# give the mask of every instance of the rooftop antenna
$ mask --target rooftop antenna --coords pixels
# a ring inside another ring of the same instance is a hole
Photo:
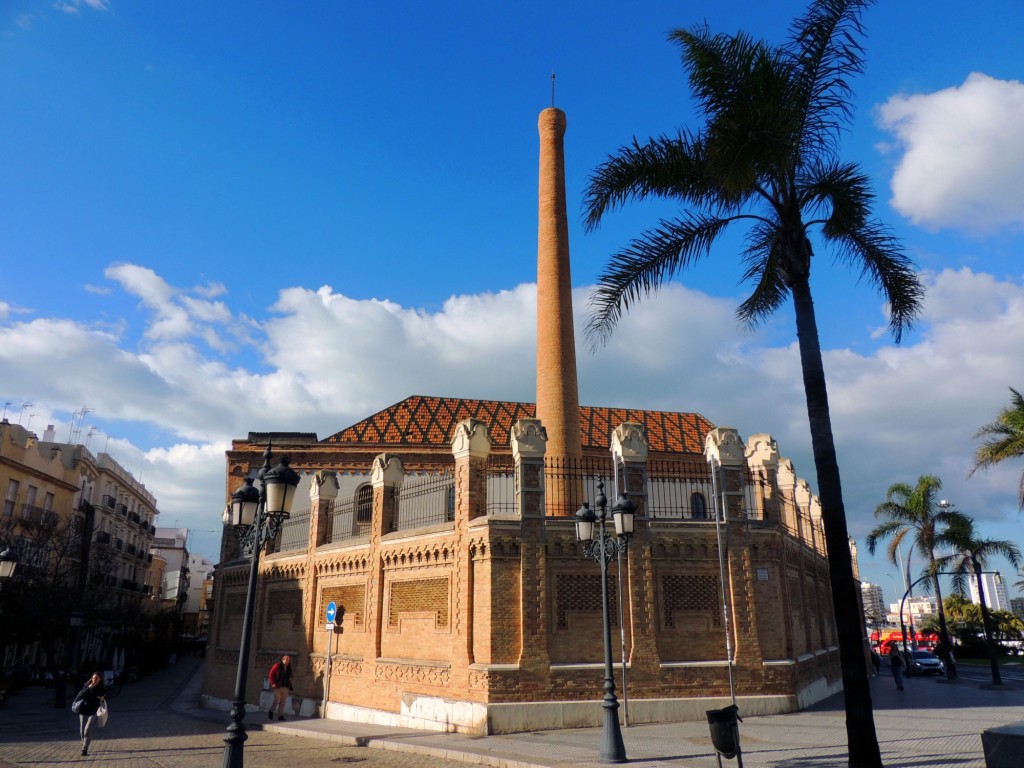
[[[2,420],[6,420],[6,416],[7,408],[14,403],[12,402],[14,401],[6,401],[4,404]]]
[[[20,410],[18,424],[21,425],[21,421],[24,414],[25,410],[33,406],[34,404],[30,402],[24,402],[21,407],[21,412]]]
[[[556,72],[552,71],[551,76],[551,107],[554,108],[555,106],[555,73]]]

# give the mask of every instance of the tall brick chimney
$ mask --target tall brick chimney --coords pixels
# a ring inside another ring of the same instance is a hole
[[[541,111],[538,123],[540,138],[537,301],[537,350],[536,413],[547,433],[547,457],[578,460],[582,453],[571,289],[563,143],[566,124],[565,113],[553,107]]]

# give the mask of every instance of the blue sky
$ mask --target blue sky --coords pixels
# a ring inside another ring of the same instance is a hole
[[[654,203],[616,213],[593,235],[577,224],[588,172],[625,142],[697,125],[676,51],[666,40],[668,30],[700,24],[780,41],[802,2],[595,3],[400,3],[387,7],[346,3],[139,3],[122,0],[6,1],[0,9],[0,371],[0,393],[11,417],[40,431],[52,422],[64,438],[73,411],[89,407],[84,427],[158,496],[163,525],[188,525],[198,552],[216,557],[225,447],[251,430],[310,430],[325,436],[413,393],[532,401],[538,113],[551,103],[551,71],[556,71],[555,103],[567,113],[566,157],[573,277],[580,328],[589,291],[607,255],[672,207]],[[977,428],[1008,402],[1008,386],[1023,387],[1024,289],[1021,276],[1024,89],[1018,35],[1024,15],[1019,3],[904,0],[867,11],[866,72],[854,82],[857,114],[843,141],[843,156],[859,161],[874,179],[878,214],[898,233],[930,289],[921,322],[900,348],[892,345],[876,293],[820,252],[812,275],[851,532],[861,543],[889,483],[938,473],[951,500],[980,520],[986,535],[1022,541],[1015,497],[1020,465],[967,478]],[[814,482],[790,305],[754,334],[736,326],[732,313],[744,295],[732,238],[706,262],[628,317],[605,349],[579,354],[581,399],[587,403],[697,411],[748,436],[769,431],[802,475]],[[891,566],[861,548],[864,575],[889,590]]]

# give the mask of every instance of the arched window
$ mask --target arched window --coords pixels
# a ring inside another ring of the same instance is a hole
[[[356,521],[361,523],[370,522],[372,519],[373,489],[372,485],[367,484],[359,487],[356,493]]]
[[[707,507],[705,498],[701,493],[695,492],[690,496],[691,513],[692,519],[699,520],[703,520],[707,519]]]

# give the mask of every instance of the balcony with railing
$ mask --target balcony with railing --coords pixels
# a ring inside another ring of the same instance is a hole
[[[123,540],[119,538],[114,538],[113,542],[115,549],[119,550],[123,550],[124,544]]]
[[[127,505],[123,504],[118,504],[116,508],[116,513],[123,517],[128,517],[128,509]]]
[[[44,509],[40,507],[28,504],[22,504],[21,516],[22,520],[34,523],[41,523],[42,521]]]
[[[111,535],[109,532],[101,531],[97,531],[95,540],[97,544],[105,545],[109,545],[111,541]]]
[[[103,495],[101,504],[102,506],[111,510],[115,510],[117,505],[115,497],[108,495]]]

